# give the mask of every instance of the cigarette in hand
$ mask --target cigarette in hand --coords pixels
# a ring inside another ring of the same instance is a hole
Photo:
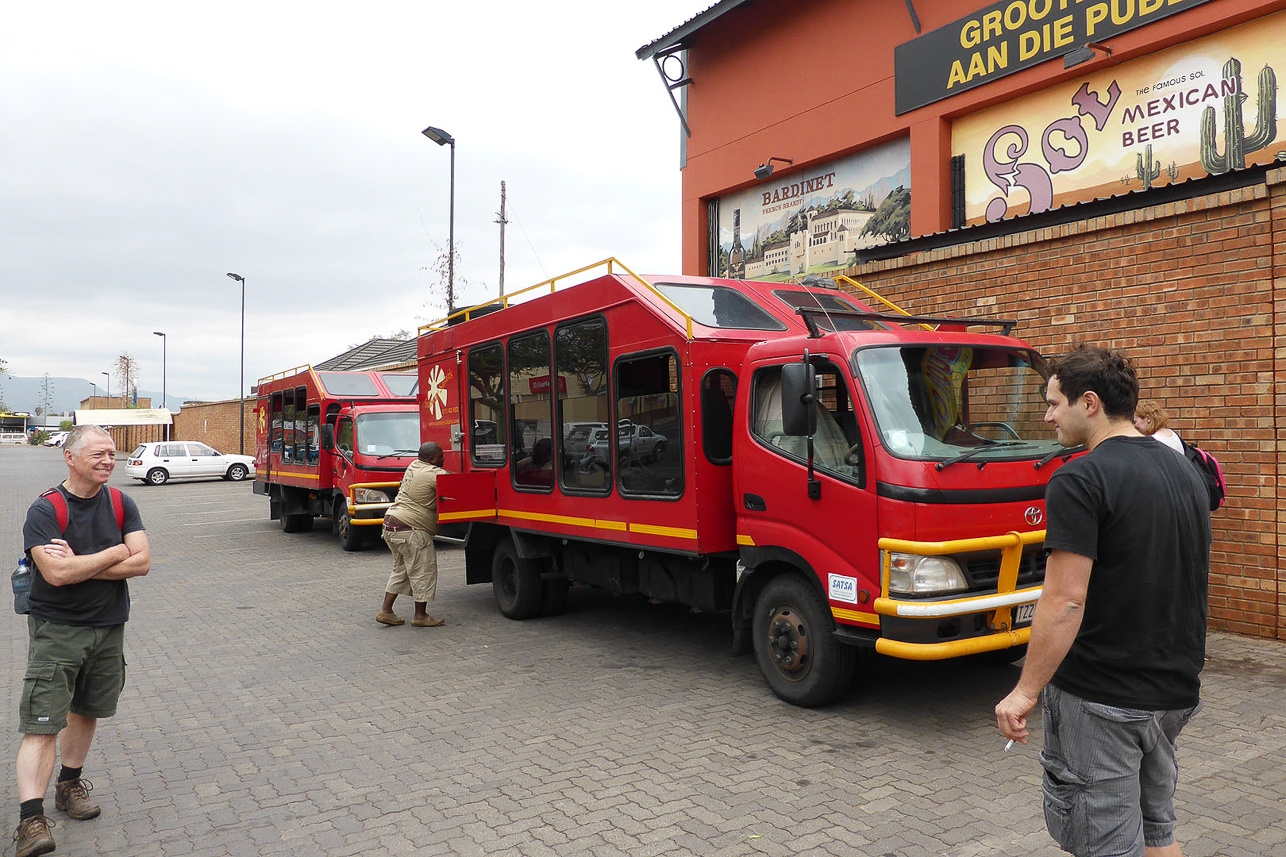
[[[1004,748],[1004,751],[1007,752],[1011,749],[1015,742],[1014,739],[1009,739]]]

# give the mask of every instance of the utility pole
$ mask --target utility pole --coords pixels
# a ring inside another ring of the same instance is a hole
[[[500,225],[500,251],[499,274],[499,289],[500,297],[503,301],[505,293],[504,271],[505,267],[505,226],[508,222],[505,217],[506,201],[506,189],[505,180],[500,182],[501,192],[501,200],[499,218],[496,222]]]

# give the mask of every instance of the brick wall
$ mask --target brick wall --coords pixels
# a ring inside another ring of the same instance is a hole
[[[185,403],[174,419],[174,439],[201,441],[224,453],[239,453],[253,455],[255,450],[255,400],[248,397],[245,401],[245,449],[239,449],[240,419],[239,400],[227,400],[219,402],[193,404]]]
[[[1017,334],[1046,354],[1057,355],[1080,341],[1124,349],[1139,369],[1143,397],[1158,400],[1171,415],[1171,428],[1215,454],[1223,466],[1230,490],[1226,506],[1212,515],[1214,534],[1210,587],[1210,628],[1286,639],[1286,564],[1279,557],[1279,545],[1286,542],[1286,459],[1286,397],[1273,383],[1286,365],[1286,169],[1270,170],[1264,183],[1225,192],[858,266],[843,272],[912,312],[1019,319]]]

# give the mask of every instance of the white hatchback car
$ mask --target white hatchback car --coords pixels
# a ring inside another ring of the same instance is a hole
[[[191,441],[145,442],[130,453],[124,470],[127,477],[155,485],[162,485],[171,479],[220,477],[232,481],[240,481],[254,474],[254,458],[246,455],[223,454],[203,443]]]

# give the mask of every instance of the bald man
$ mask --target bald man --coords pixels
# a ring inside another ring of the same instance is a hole
[[[394,627],[405,623],[393,610],[397,595],[410,595],[414,602],[414,614],[410,624],[416,627],[434,627],[444,625],[444,620],[427,614],[427,602],[435,599],[437,576],[436,554],[433,537],[438,531],[437,508],[437,478],[448,472],[443,468],[444,454],[439,444],[430,441],[421,445],[417,459],[408,468],[403,478],[395,501],[385,514],[382,536],[394,556],[394,569],[388,581],[382,606],[376,617],[377,622]]]

